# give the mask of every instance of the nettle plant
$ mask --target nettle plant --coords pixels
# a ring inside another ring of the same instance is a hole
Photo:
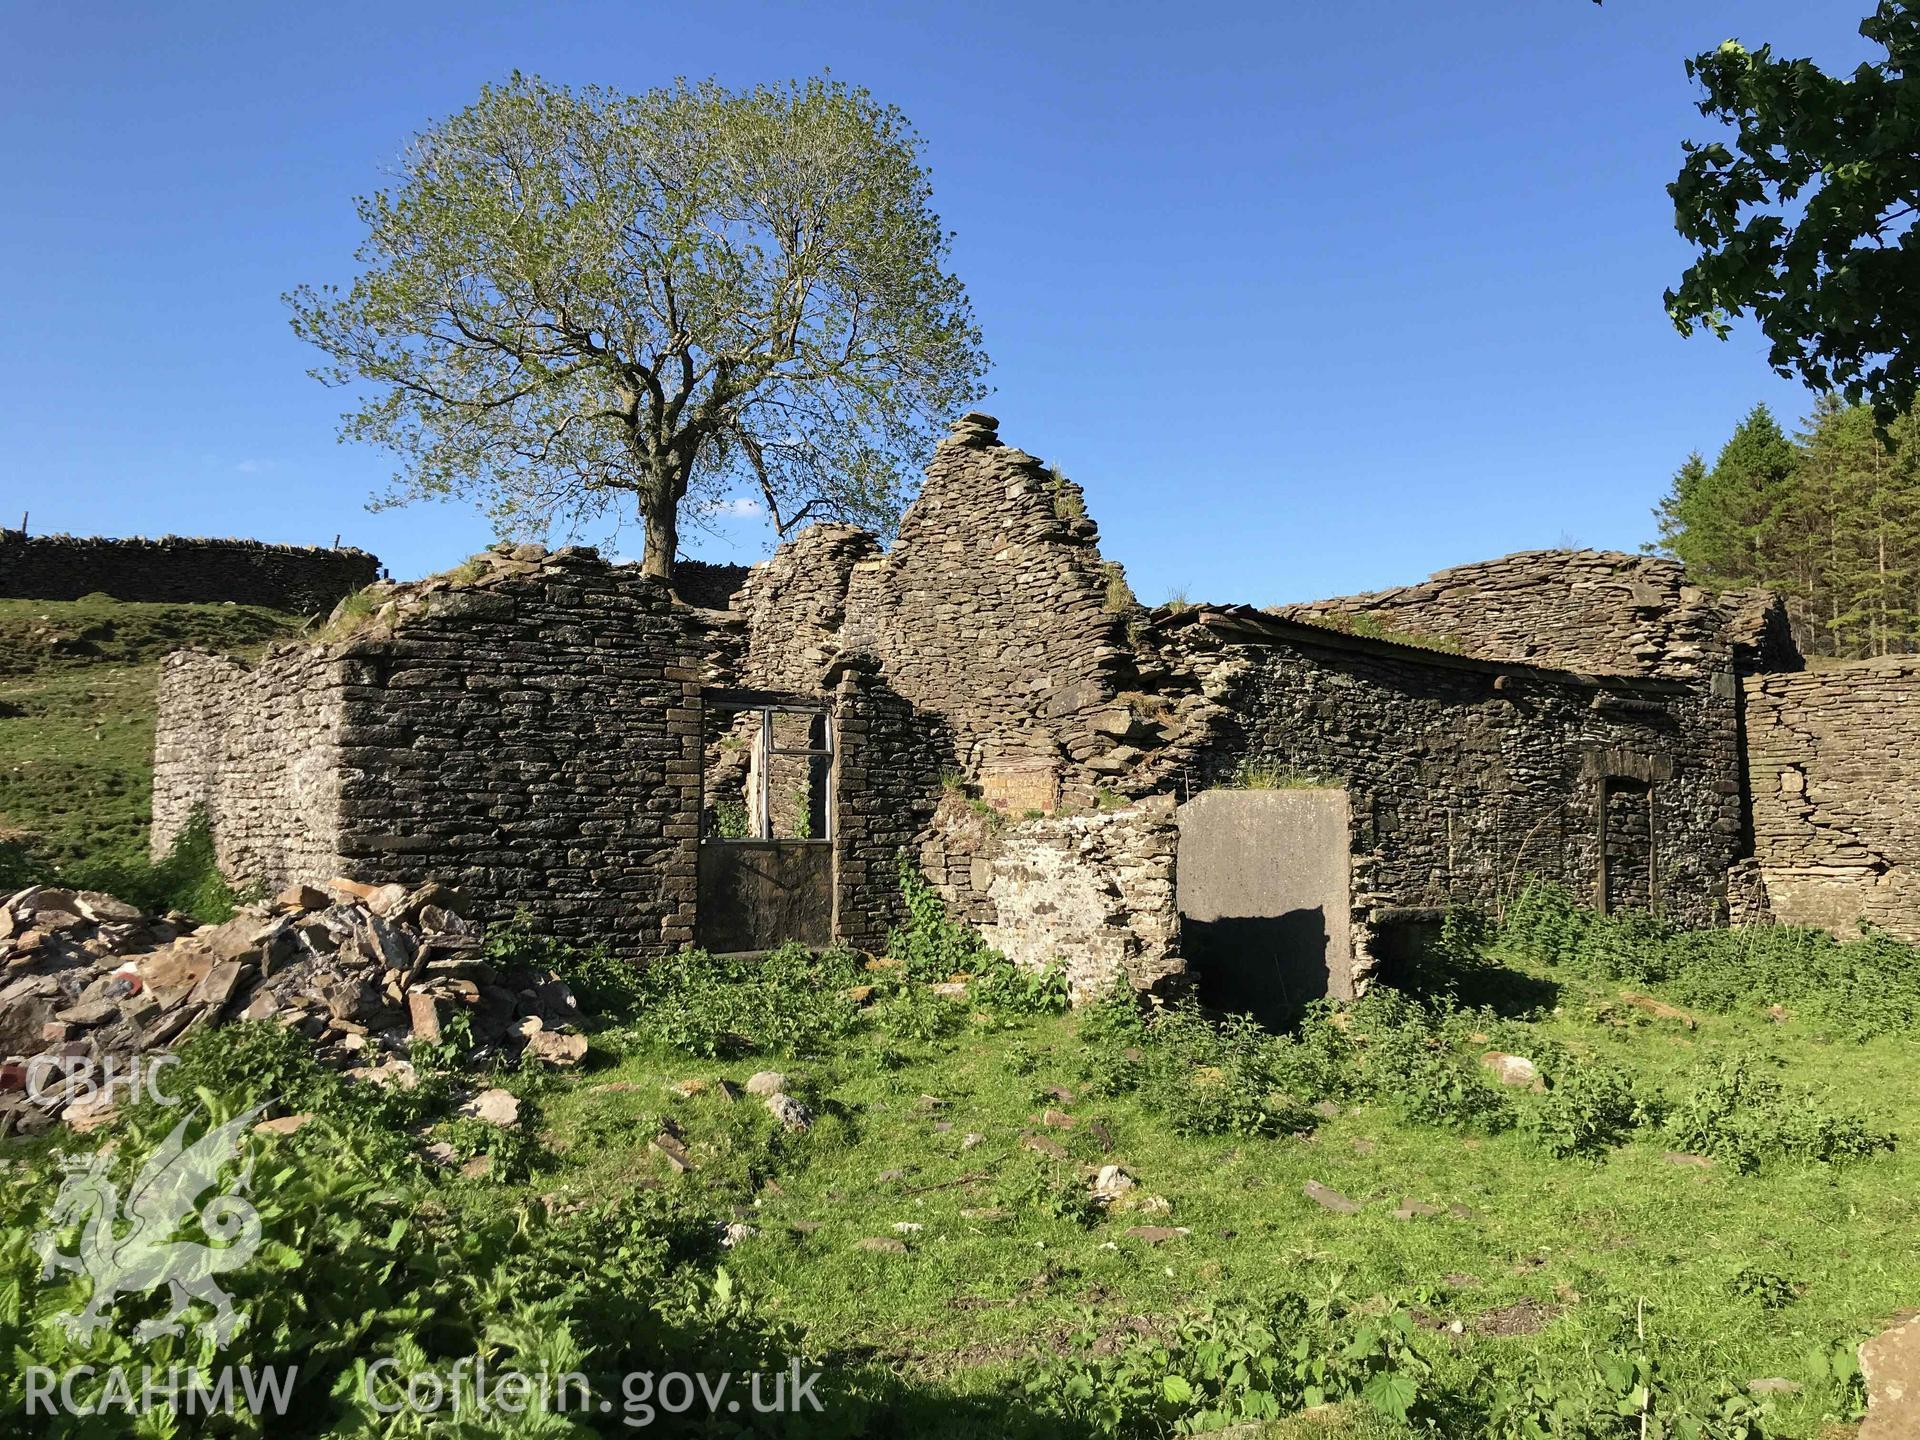
[[[1333,1276],[1311,1297],[1288,1292],[1265,1300],[1215,1301],[1149,1334],[1135,1335],[1116,1348],[1092,1324],[1073,1335],[1074,1354],[1030,1384],[1030,1394],[1049,1411],[1101,1435],[1132,1436],[1200,1433],[1268,1421],[1331,1402],[1358,1401],[1404,1427],[1426,1430],[1459,1407],[1433,1380],[1433,1366],[1418,1349],[1414,1316],[1396,1304],[1379,1315],[1360,1315],[1347,1299],[1341,1278]]]
[[[969,998],[995,1009],[1036,1014],[1061,1012],[1069,1004],[1069,985],[1063,968],[1056,965],[1037,970],[1017,966],[986,944],[977,931],[951,917],[942,898],[904,852],[897,859],[900,889],[907,922],[890,932],[887,948],[889,958],[900,962],[908,979],[933,984],[963,977],[970,981]]]

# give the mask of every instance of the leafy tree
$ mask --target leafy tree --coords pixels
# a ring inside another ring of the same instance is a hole
[[[1841,390],[1853,403],[1871,399],[1881,428],[1912,405],[1920,386],[1920,233],[1914,227],[1920,184],[1920,0],[1882,0],[1859,30],[1887,52],[1879,62],[1860,65],[1850,77],[1826,74],[1808,59],[1777,59],[1767,45],[1751,52],[1733,40],[1687,61],[1687,69],[1706,89],[1698,109],[1732,128],[1731,141],[1688,142],[1679,176],[1670,187],[1679,231],[1701,252],[1665,300],[1676,326],[1686,335],[1699,325],[1724,338],[1733,319],[1751,312],[1771,343],[1770,362],[1781,375],[1798,375],[1819,391]]]
[[[393,187],[356,202],[368,236],[356,254],[365,268],[347,292],[303,287],[288,296],[295,331],[331,357],[319,379],[369,387],[343,421],[342,435],[392,448],[403,462],[387,504],[455,494],[484,502],[504,532],[637,513],[645,523],[645,570],[670,577],[683,506],[697,514],[739,484],[755,485],[782,534],[806,519],[847,519],[884,527],[897,516],[910,467],[941,422],[979,396],[986,363],[962,284],[945,270],[950,240],[933,211],[918,140],[898,110],[828,78],[734,92],[709,81],[626,95],[599,88],[573,90],[518,75],[415,138]]]

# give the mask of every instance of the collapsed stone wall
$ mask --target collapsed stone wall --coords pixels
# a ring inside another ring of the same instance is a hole
[[[832,933],[847,943],[878,950],[900,916],[898,857],[914,856],[952,906],[1023,965],[1065,962],[1082,995],[1121,975],[1146,987],[1180,971],[1174,799],[1243,779],[1244,764],[1343,785],[1350,801],[1356,958],[1394,914],[1461,901],[1497,906],[1531,873],[1597,895],[1605,831],[1610,904],[1649,903],[1690,924],[1719,918],[1743,831],[1734,670],[1778,657],[1772,606],[1693,592],[1661,561],[1553,552],[1452,571],[1373,608],[1493,655],[1475,659],[1368,638],[1331,608],[1305,623],[1245,609],[1141,612],[1100,552],[1080,491],[971,414],[940,445],[891,550],[852,526],[814,526],[728,590],[732,576],[695,576],[729,611],[682,605],[660,584],[582,551],[497,546],[471,581],[377,587],[372,623],[321,649],[281,652],[253,671],[181,670],[162,707],[167,822],[203,803],[244,878],[278,882],[339,870],[365,881],[427,877],[463,886],[499,921],[523,908],[550,931],[638,957],[693,941],[699,889],[703,690],[816,697],[836,712]],[[301,800],[320,838],[295,842],[259,818],[299,788],[289,772],[301,755],[335,786],[326,804]],[[268,721],[283,687],[317,708]],[[1514,653],[1580,663],[1598,676],[1515,662]],[[296,743],[268,744],[277,723]]]
[[[197,814],[206,816],[222,872],[242,883],[276,890],[298,880],[329,877],[340,872],[340,737],[346,719],[343,661],[318,646],[292,646],[257,666],[200,651],[175,652],[163,663],[158,689],[151,837],[153,858],[162,858]]]
[[[26,535],[20,531],[0,530],[0,598],[71,600],[97,592],[125,601],[177,603],[238,603],[306,614],[325,613],[346,595],[375,581],[379,573],[378,558],[362,550],[272,545],[248,540],[165,537],[158,540]]]
[[[1405,636],[1481,658],[1518,661],[1581,673],[1634,675],[1699,680],[1738,664],[1745,669],[1798,669],[1800,662],[1780,597],[1768,591],[1731,591],[1716,595],[1689,583],[1680,564],[1665,558],[1586,550],[1541,550],[1445,569],[1419,584],[1277,608],[1274,614],[1305,622]]]
[[[485,573],[458,586],[444,578],[386,590],[372,622],[329,645],[277,650],[247,675],[226,675],[224,697],[203,705],[191,693],[195,679],[217,674],[204,661],[176,661],[162,695],[164,814],[176,817],[207,789],[201,776],[248,756],[205,802],[232,878],[275,885],[337,873],[371,884],[428,878],[463,887],[497,924],[525,911],[545,931],[631,956],[661,953],[692,941],[697,889],[700,746],[698,701],[708,651],[697,615],[633,567],[610,568],[590,551],[521,546],[480,556]],[[307,810],[305,839],[275,848],[262,817],[292,796],[303,775],[334,789],[330,803]],[[304,706],[291,725],[279,695]]]
[[[1498,908],[1530,874],[1558,880],[1585,898],[1596,896],[1603,793],[1650,792],[1648,895],[1617,893],[1611,903],[1655,908],[1687,924],[1708,924],[1724,918],[1726,869],[1739,851],[1741,826],[1737,716],[1731,689],[1566,673],[1452,657],[1269,617],[1197,611],[1161,619],[1158,638],[1188,679],[1216,696],[1204,743],[1193,745],[1182,779],[1189,792],[1218,784],[1257,783],[1336,783],[1348,789],[1352,820],[1354,922],[1364,950],[1369,929],[1392,911],[1462,902]]]
[[[1748,909],[1766,912],[1781,923],[1822,927],[1846,937],[1863,921],[1908,941],[1920,943],[1920,816],[1912,800],[1920,782],[1920,657],[1891,657],[1805,673],[1746,676],[1742,681],[1754,852],[1760,894]]]
[[[972,413],[936,447],[920,497],[906,510],[894,546],[883,552],[872,536],[845,525],[814,526],[753,572],[736,601],[752,637],[742,667],[743,684],[806,693],[818,688],[820,668],[844,648],[879,656],[889,685],[919,711],[938,718],[954,744],[949,764],[1004,809],[1052,811],[1059,803],[1090,805],[1103,782],[1127,769],[1132,755],[1096,719],[1134,675],[1126,625],[1131,608],[1119,570],[1101,558],[1080,488],[1023,451],[1001,444],[993,418]]]
[[[849,943],[877,949],[901,918],[896,866],[902,853],[914,857],[958,916],[978,925],[1018,963],[1040,968],[1064,960],[1077,993],[1091,994],[1124,976],[1145,988],[1181,969],[1172,886],[1172,800],[1118,817],[1093,811],[1107,789],[1125,790],[1140,752],[1126,744],[1137,724],[1114,695],[1139,678],[1126,626],[1138,615],[1118,567],[1102,560],[1080,489],[1024,452],[1001,444],[992,418],[969,414],[939,446],[890,550],[855,526],[812,526],[754,569],[733,604],[747,631],[738,682],[750,690],[810,696],[830,675],[842,728],[835,933]],[[998,817],[991,825],[955,798],[963,787],[982,798]]]
[[[845,649],[861,650],[861,640],[846,633],[848,594],[855,568],[877,563],[884,552],[873,535],[852,525],[819,523],[780,547],[768,560],[753,568],[737,593],[734,606],[745,617],[748,640],[739,663],[740,684],[753,689],[807,693],[817,690],[828,667]]]
[[[1085,932],[1076,949],[1098,971],[1116,968],[1101,946],[1117,932],[1133,934],[1132,968],[1178,967],[1178,916],[1170,888],[1133,906],[1113,855],[1082,835],[1113,796],[1163,799],[1230,782],[1246,760],[1338,780],[1352,793],[1355,935],[1363,951],[1382,917],[1464,901],[1497,906],[1530,874],[1548,875],[1595,899],[1605,833],[1608,905],[1656,904],[1677,918],[1704,923],[1724,914],[1727,866],[1739,852],[1742,823],[1732,668],[1796,662],[1777,602],[1765,595],[1709,596],[1666,560],[1589,552],[1536,552],[1445,572],[1420,586],[1300,608],[1306,624],[1246,610],[1207,612],[1233,635],[1165,611],[1146,617],[1099,555],[1080,491],[1000,439],[990,418],[970,415],[941,445],[891,550],[852,526],[815,526],[753,571],[734,602],[747,634],[739,675],[748,687],[811,693],[839,654],[861,652],[916,758],[889,809],[888,848],[905,841],[954,911],[1028,960],[1055,944],[1063,913]],[[1416,632],[1466,653],[1414,648],[1339,631]],[[955,798],[962,787],[999,813],[991,822]],[[1087,893],[1059,893],[1077,864]]]

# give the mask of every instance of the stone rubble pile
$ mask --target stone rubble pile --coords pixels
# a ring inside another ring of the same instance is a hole
[[[544,969],[501,964],[484,954],[481,931],[459,892],[441,884],[372,886],[338,878],[322,888],[298,884],[266,903],[244,906],[224,924],[201,926],[178,912],[156,918],[106,894],[35,886],[0,901],[0,1135],[35,1133],[61,1119],[82,1130],[108,1119],[133,1073],[135,1057],[162,1054],[199,1029],[239,1020],[271,1020],[311,1039],[322,1061],[374,1082],[411,1080],[410,1046],[443,1039],[456,1016],[465,1016],[476,1059],[533,1057],[554,1065],[578,1064],[588,1048],[575,999],[564,982]]]

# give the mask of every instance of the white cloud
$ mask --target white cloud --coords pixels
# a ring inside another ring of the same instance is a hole
[[[723,500],[716,505],[714,513],[719,516],[731,518],[759,518],[764,512],[760,501],[752,497],[741,496]]]

